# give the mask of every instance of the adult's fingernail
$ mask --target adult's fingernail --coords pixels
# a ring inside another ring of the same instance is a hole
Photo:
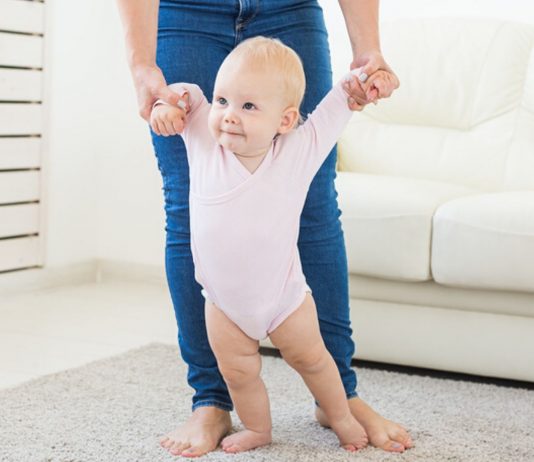
[[[367,80],[368,76],[366,73],[362,72],[358,77],[359,81],[363,83]]]
[[[187,105],[186,105],[185,101],[181,100],[179,100],[177,104],[177,106],[184,110],[186,110]]]

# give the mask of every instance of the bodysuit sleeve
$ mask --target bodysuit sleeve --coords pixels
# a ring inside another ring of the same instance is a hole
[[[309,116],[305,122],[292,133],[287,135],[285,142],[285,149],[289,149],[294,155],[294,162],[295,176],[311,181],[334,146],[352,116],[352,112],[348,106],[347,95],[342,86],[344,80],[340,80],[327,94],[313,112]]]

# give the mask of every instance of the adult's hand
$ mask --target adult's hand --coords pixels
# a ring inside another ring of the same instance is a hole
[[[376,103],[379,99],[389,97],[399,86],[399,81],[396,75],[385,61],[382,55],[379,51],[370,51],[361,54],[354,59],[350,66],[350,70],[361,68],[360,73],[361,79],[352,79],[347,89],[350,95],[348,103],[351,110],[361,111],[368,103]],[[383,70],[380,76],[372,77],[377,70]]]
[[[370,78],[363,83],[362,86],[366,96],[367,102],[375,102],[379,99],[390,97],[394,90],[398,88],[400,84],[397,77],[385,60],[381,53],[376,50],[365,52],[355,57],[355,58],[351,64],[351,70],[356,68],[361,67],[363,73],[370,77],[378,70],[383,70],[388,74],[388,78],[384,80],[383,84],[379,86],[373,85],[373,79]]]
[[[169,89],[162,72],[156,65],[153,66],[139,66],[132,69],[132,74],[138,102],[139,114],[145,121],[150,122],[150,116],[153,104],[160,99],[172,106],[177,106],[181,96]]]

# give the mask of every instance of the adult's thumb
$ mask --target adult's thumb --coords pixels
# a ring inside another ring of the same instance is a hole
[[[174,106],[178,106],[178,102],[182,99],[178,93],[174,92],[167,87],[160,92],[159,98],[168,104]]]

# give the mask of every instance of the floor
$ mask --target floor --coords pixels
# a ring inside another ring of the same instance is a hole
[[[40,376],[83,365],[89,362],[111,356],[153,342],[175,344],[177,334],[173,310],[166,288],[158,284],[131,282],[105,282],[71,286],[57,287],[21,294],[2,296],[0,303],[0,388],[10,387]]]
[[[172,305],[164,282],[145,283],[137,281],[110,281],[57,287],[10,295],[0,294],[0,389],[14,386],[37,377],[76,367],[155,342],[176,345],[177,332]],[[358,361],[357,365],[399,371],[467,380],[486,381],[512,386],[516,381],[492,380],[457,374]],[[533,384],[517,381],[518,386],[532,388]],[[277,354],[272,350],[262,350],[262,354]]]

